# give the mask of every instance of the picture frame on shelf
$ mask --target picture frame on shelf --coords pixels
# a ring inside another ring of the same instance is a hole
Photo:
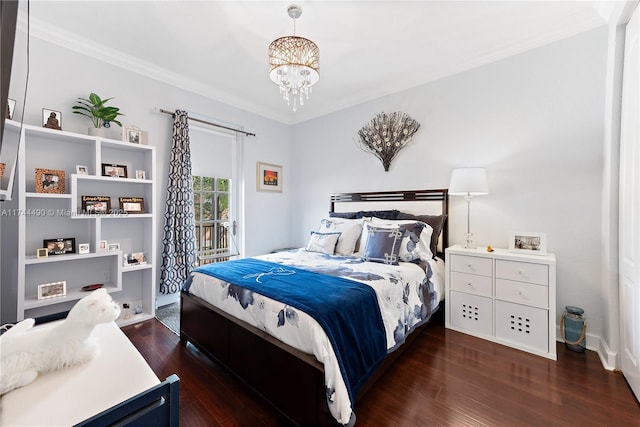
[[[136,179],[143,180],[145,180],[145,170],[136,170]]]
[[[76,253],[76,245],[75,238],[55,238],[51,239],[43,239],[43,247],[47,249],[48,256],[55,255],[60,255]]]
[[[76,165],[76,174],[79,175],[88,175],[88,167],[83,165]]]
[[[35,189],[36,193],[40,193],[65,194],[65,171],[61,170],[37,168],[35,170]]]
[[[42,300],[52,298],[61,297],[66,295],[66,281],[61,281],[57,282],[54,282],[43,284],[38,285],[38,300]]]
[[[112,177],[117,178],[128,178],[127,167],[126,165],[120,165],[114,164],[102,163],[102,176]]]
[[[283,186],[282,173],[283,175],[283,166],[271,164],[261,162],[257,162],[257,168],[256,187],[257,191],[270,192],[282,192]]]
[[[57,130],[62,130],[62,113],[59,111],[42,108],[42,117],[43,127],[45,128]]]
[[[87,214],[107,214],[111,213],[111,196],[101,196],[83,195],[81,198],[82,209],[82,213]]]
[[[100,240],[98,246],[99,251],[103,252],[106,251],[107,251],[107,241],[105,240]]]
[[[119,200],[120,212],[128,214],[141,214],[145,213],[144,208],[144,199],[139,197],[120,197]]]
[[[130,266],[146,264],[146,260],[145,253],[143,252],[136,252],[134,253],[124,254],[124,266]]]
[[[81,254],[89,254],[90,252],[90,244],[88,243],[80,243],[78,246],[78,253]]]
[[[45,248],[38,248],[36,251],[36,258],[44,258],[48,257],[48,250],[45,246]]]
[[[119,251],[120,249],[120,244],[118,243],[110,243],[108,244],[107,245],[107,251]]]
[[[123,127],[122,133],[123,141],[136,144],[142,144],[143,136],[144,132],[138,126],[128,125]]]
[[[515,253],[524,253],[538,255],[545,255],[547,252],[547,238],[546,233],[534,232],[510,232],[509,251]]]
[[[7,102],[7,106],[6,119],[13,120],[15,110],[16,102],[16,101],[8,97]]]
[[[6,165],[5,163],[0,162],[0,180],[3,177],[4,173],[4,172]]]

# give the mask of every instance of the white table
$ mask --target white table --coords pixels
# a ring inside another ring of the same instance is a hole
[[[115,323],[97,325],[93,331],[98,343],[98,356],[88,363],[56,371],[39,376],[34,382],[26,386],[12,391],[0,397],[0,426],[8,427],[29,426],[71,426],[88,418],[160,383],[157,377],[137,350]],[[42,328],[52,327],[53,323],[36,326]]]

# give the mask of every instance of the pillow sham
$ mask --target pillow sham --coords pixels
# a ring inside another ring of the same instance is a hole
[[[402,212],[399,212],[397,219],[400,220],[414,220],[421,221],[429,225],[433,230],[431,237],[430,249],[434,257],[437,253],[437,248],[439,239],[445,223],[447,216],[446,214],[436,215],[414,215]]]
[[[312,231],[310,240],[305,249],[310,252],[315,252],[334,255],[338,240],[341,234],[340,232],[325,233],[321,233]]]
[[[378,262],[390,265],[398,265],[399,254],[402,238],[402,233],[398,227],[375,227],[365,223],[364,227],[367,231],[368,236],[362,258],[366,261]]]
[[[433,253],[431,250],[431,240],[433,229],[427,224],[421,221],[409,220],[383,220],[373,217],[371,220],[372,225],[388,227],[391,226],[396,227],[405,226],[403,232],[403,241],[400,256],[402,261],[414,261],[419,259],[426,261],[433,258]],[[423,229],[419,230],[420,226]]]
[[[317,231],[321,233],[341,232],[335,251],[336,254],[348,256],[353,255],[358,241],[362,232],[363,219],[330,218],[321,219],[321,223]]]

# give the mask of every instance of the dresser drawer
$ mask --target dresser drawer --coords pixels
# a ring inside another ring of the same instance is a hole
[[[548,314],[547,310],[501,301],[495,301],[495,319],[496,337],[510,343],[515,343],[544,352],[548,352]]]
[[[487,276],[483,276],[457,272],[452,272],[450,276],[450,289],[492,297],[492,278]]]
[[[488,258],[468,256],[453,254],[449,259],[451,271],[488,276],[492,276],[493,271],[492,266],[492,259]]]
[[[450,313],[448,313],[451,325],[458,328],[489,336],[493,334],[493,306],[492,299],[484,297],[454,291],[450,291]]]
[[[527,282],[542,285],[549,285],[549,269],[548,265],[531,263],[516,261],[496,260],[496,277],[498,278],[523,282]]]
[[[496,298],[522,304],[531,305],[546,308],[548,307],[548,287],[546,286],[528,283],[512,281],[501,279],[496,279]]]

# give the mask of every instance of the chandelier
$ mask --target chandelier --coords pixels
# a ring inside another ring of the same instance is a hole
[[[298,104],[304,106],[304,98],[308,99],[314,85],[319,81],[319,48],[313,41],[295,35],[295,20],[301,16],[302,10],[299,5],[290,5],[287,9],[287,13],[293,20],[293,35],[278,38],[269,45],[269,61],[270,69],[269,76],[272,81],[279,86],[280,93],[289,106],[293,101],[293,111],[297,111]]]

